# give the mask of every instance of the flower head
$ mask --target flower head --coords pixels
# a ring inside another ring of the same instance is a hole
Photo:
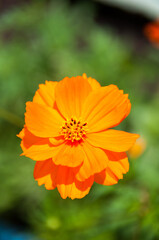
[[[139,138],[138,138],[136,142],[134,144],[128,151],[128,156],[133,159],[136,159],[141,156],[144,152],[146,148],[147,142],[146,144],[146,140],[142,137],[141,137]]]
[[[145,26],[144,31],[145,34],[151,43],[158,48],[159,46],[159,20],[155,20],[157,21],[150,23]]]
[[[32,102],[26,102],[25,125],[18,136],[22,139],[21,145],[24,155],[36,161],[34,172],[34,177],[38,182],[39,185],[45,184],[46,189],[51,190],[57,188],[63,198],[70,197],[71,199],[84,197],[89,191],[94,181],[100,184],[107,185],[112,185],[117,183],[119,179],[123,179],[123,174],[127,172],[129,168],[128,158],[125,152],[132,147],[139,135],[111,129],[119,124],[130,112],[131,105],[127,94],[125,94],[114,85],[103,87],[93,78],[87,78],[86,74],[82,74],[84,75],[70,78],[66,77],[62,81],[58,82],[46,81],[45,84],[40,84],[39,88],[36,92]]]

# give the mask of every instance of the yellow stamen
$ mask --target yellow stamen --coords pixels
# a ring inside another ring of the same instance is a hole
[[[83,140],[86,133],[86,127],[87,123],[82,123],[73,118],[70,119],[72,120],[67,120],[62,127],[61,131],[61,135],[63,135],[66,141],[67,140],[72,141],[72,142],[81,140],[82,138]]]

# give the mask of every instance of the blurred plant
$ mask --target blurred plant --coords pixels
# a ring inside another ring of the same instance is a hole
[[[89,3],[82,3],[70,8],[66,1],[46,1],[34,1],[20,8],[15,8],[0,16],[0,94],[1,98],[0,105],[1,110],[0,129],[0,181],[1,179],[0,190],[2,194],[0,202],[0,215],[13,217],[15,223],[19,219],[29,225],[43,240],[62,239],[105,239],[116,240],[137,239],[152,240],[159,239],[159,196],[158,174],[159,164],[158,157],[159,153],[158,142],[159,130],[158,126],[159,118],[159,85],[158,77],[159,53],[153,48],[147,48],[144,53],[135,54],[129,42],[125,42],[107,27],[104,29],[93,22],[93,12],[95,11]],[[33,161],[18,157],[20,153],[19,142],[15,136],[20,130],[22,122],[16,119],[23,118],[25,102],[31,99],[39,84],[46,80],[56,80],[68,76],[80,75],[84,72],[100,81],[103,86],[113,83],[128,93],[133,107],[129,117],[120,125],[121,129],[138,133],[145,137],[147,144],[146,150],[137,160],[131,162],[131,170],[125,178],[124,183],[119,181],[118,188],[111,186],[106,189],[94,186],[89,196],[79,201],[63,200],[58,197],[56,192],[48,191],[37,186],[32,177]]]

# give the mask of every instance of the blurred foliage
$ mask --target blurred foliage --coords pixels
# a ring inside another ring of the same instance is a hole
[[[9,217],[19,218],[24,223],[43,240],[62,239],[83,239],[100,240],[137,239],[152,240],[159,239],[159,190],[158,179],[159,163],[158,159],[159,153],[159,130],[158,126],[159,120],[159,81],[159,51],[148,46],[145,51],[136,53],[130,41],[124,41],[107,26],[104,30],[93,21],[93,15],[95,11],[93,4],[83,3],[71,7],[66,1],[54,1],[50,3],[44,1],[33,1],[28,5],[5,12],[0,19],[0,94],[1,98],[0,105],[0,178],[1,182],[0,187],[1,196],[0,205],[0,214],[4,216],[9,213]],[[66,76],[75,76],[80,75],[84,72],[97,79],[102,85],[115,84],[129,94],[132,104],[132,110],[130,116],[117,128],[141,134],[147,143],[147,148],[144,154],[137,160],[130,160],[130,171],[117,185],[108,187],[95,184],[88,196],[80,200],[62,200],[57,191],[47,191],[43,187],[38,187],[33,178],[34,161],[20,156],[21,150],[19,145],[20,141],[15,137],[22,127],[25,108],[25,102],[31,100],[39,84],[46,80],[60,80]]]

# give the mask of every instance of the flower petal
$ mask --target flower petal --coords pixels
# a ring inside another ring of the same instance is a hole
[[[63,124],[64,120],[58,113],[57,111],[49,107],[38,104],[37,103],[27,102],[26,106],[26,110],[25,117],[26,125],[29,131],[35,135],[39,137],[54,137],[59,136],[60,129]]]
[[[82,119],[88,123],[89,132],[96,132],[104,130],[108,128],[113,127],[117,125],[129,114],[131,106],[129,99],[127,94],[124,95],[122,91],[117,88],[117,86],[113,85],[108,85],[110,86],[98,88],[97,90],[91,92],[85,102],[83,109],[82,115]]]
[[[63,136],[58,136],[60,137],[49,138],[50,143],[54,145],[55,146],[57,146],[65,142],[65,138],[64,140]]]
[[[102,131],[103,130],[114,127],[120,124],[127,116],[130,113],[131,107],[130,101],[127,98],[127,96],[125,96],[126,101],[122,101],[124,102],[120,104],[114,109],[105,116],[97,121],[98,122],[92,122],[92,126],[91,124],[87,127],[89,127],[89,133],[94,132]]]
[[[84,160],[83,164],[80,169],[76,176],[76,178],[80,181],[84,181],[82,180],[88,179],[88,178],[96,173],[100,172],[104,169],[106,168],[108,159],[107,156],[103,150],[99,148],[94,147],[89,144],[85,141],[82,146],[84,154]]]
[[[117,183],[119,179],[121,179],[123,178],[123,174],[127,173],[129,169],[129,164],[128,159],[126,155],[126,153],[118,153],[107,151],[107,155],[109,159],[108,163],[108,167],[103,171],[101,173],[95,174],[94,178],[97,183],[105,185],[112,185]]]
[[[82,150],[80,146],[80,144],[69,144],[65,143],[67,144],[63,144],[62,148],[60,150],[57,155],[53,158],[53,162],[57,165],[59,165],[71,167],[75,167],[81,165],[84,159],[84,155]]]
[[[79,169],[79,167],[71,168],[66,166],[56,165],[54,166],[57,166],[56,171],[55,175],[54,173],[55,179],[56,184],[61,185],[61,184],[68,185],[73,183],[75,179],[75,175]]]
[[[59,145],[57,146],[52,145],[49,141],[48,139],[44,139],[46,140],[42,140],[36,143],[29,148],[23,151],[25,152],[21,155],[25,155],[27,157],[31,158],[32,160],[39,161],[45,161],[47,159],[55,157],[62,147],[63,144],[59,143]]]
[[[47,159],[49,160],[41,161],[37,161],[34,168],[34,179],[42,178],[43,177],[49,174],[51,174],[52,170],[56,167],[55,166],[52,161],[52,159]]]
[[[110,99],[112,96],[112,94],[116,93],[118,89],[117,86],[113,85],[108,85],[110,86],[102,87],[91,92],[88,97],[86,101],[85,102],[82,113],[83,118],[85,121],[88,120],[92,120],[95,115],[100,111],[102,106],[101,105],[99,109],[99,104],[103,103],[104,108],[108,108],[107,107],[104,100],[108,98],[110,103]],[[109,113],[109,108],[108,110],[106,109]]]
[[[51,179],[51,174],[53,170],[54,172],[55,166],[52,161],[53,160],[49,159],[48,160],[41,162],[36,162],[34,170],[34,179],[38,181],[38,185],[41,186],[43,184],[45,184],[45,188],[48,190],[54,189],[56,186],[56,185],[52,178]]]
[[[75,179],[75,184],[78,189],[82,191],[84,191],[88,189],[88,186],[90,188],[93,184],[94,180],[94,176],[90,176],[89,178],[83,181],[78,181],[80,180]]]
[[[19,137],[22,139],[21,143],[21,147],[23,151],[24,151],[30,147],[37,142],[38,142],[45,139],[37,137],[30,132],[29,131],[25,126],[19,134],[18,137]]]
[[[62,198],[65,199],[68,197],[70,197],[72,199],[78,198],[82,198],[89,193],[89,192],[94,180],[94,178],[92,175],[91,177],[83,181],[79,181],[76,179],[74,179],[74,182],[70,184],[57,184],[58,191],[59,191]]]
[[[128,149],[132,147],[136,140],[140,136],[137,134],[127,133],[127,132],[110,129],[111,130],[101,131],[103,132],[93,133],[87,134],[87,141],[92,145],[96,147],[99,147],[108,150],[116,152],[124,152],[128,150]]]
[[[94,175],[95,182],[99,183],[97,184],[108,185],[112,185],[117,184],[118,180],[113,174],[110,170],[111,169],[107,168],[101,172]]]
[[[41,84],[39,85],[39,89],[37,90],[33,99],[33,102],[36,103],[49,106],[49,107],[53,107],[55,102],[55,98],[54,93],[55,87],[57,83],[58,82],[49,81],[45,81],[45,84]]]
[[[100,88],[101,86],[97,80],[93,78],[89,77],[87,79],[87,75],[84,73],[82,76],[83,78],[88,80],[88,81],[91,86],[92,90],[94,90]]]
[[[49,160],[41,161],[37,161],[35,165],[34,172],[34,176],[35,180],[43,179],[43,182],[44,182],[46,176],[50,176],[52,183],[54,187],[58,184],[64,184],[66,185],[71,184],[73,183],[75,179],[75,175],[79,169],[79,167],[75,168],[71,168],[64,166],[59,165],[55,165],[52,160],[53,159],[47,159]],[[45,183],[41,183],[43,184]]]
[[[127,173],[129,169],[129,164],[128,159],[126,153],[122,152],[122,153],[113,152],[109,151],[106,151],[106,153],[108,157],[109,160],[108,165],[109,169],[113,172],[118,179],[122,179],[123,178],[123,174]]]
[[[91,187],[89,187],[84,191],[82,191],[75,186],[77,185],[73,182],[73,183],[68,185],[60,184],[62,185],[57,185],[57,188],[62,198],[65,199],[68,197],[70,197],[72,200],[76,198],[79,199],[83,198],[85,196],[89,193]]]
[[[57,84],[56,88],[55,89],[55,97],[58,109],[65,118],[70,119],[71,117],[75,117],[79,118],[81,115],[81,110],[83,105],[86,98],[90,92],[91,91],[91,87],[87,80],[80,76],[76,77],[68,78],[65,78]]]
[[[93,183],[94,177],[91,177],[82,182],[78,181],[75,177],[75,176],[79,169],[79,167],[73,168],[71,168],[59,165],[55,165],[52,161],[52,159],[49,159],[42,162],[38,161],[35,165],[34,172],[34,176],[35,180],[37,180],[39,185],[45,184],[46,189],[52,189],[56,187],[56,185],[63,199],[64,198],[69,197],[73,199],[76,198],[81,198],[85,196],[89,191]]]
[[[123,179],[123,174],[126,174],[127,173],[126,168],[128,168],[129,165],[128,160],[128,159],[123,159],[125,160],[111,162],[108,164],[109,168],[118,179]]]
[[[124,152],[116,152],[105,150],[104,150],[110,162],[111,161],[121,161],[119,160],[127,158],[127,154]]]
[[[18,133],[20,134],[15,135],[21,139],[23,139],[23,138],[25,134],[25,125],[24,128]]]
[[[39,187],[40,186],[44,184],[46,189],[48,190],[52,190],[56,188],[56,184],[55,186],[54,183],[52,181],[51,175],[49,174],[41,178],[35,180],[39,181],[38,182]]]

